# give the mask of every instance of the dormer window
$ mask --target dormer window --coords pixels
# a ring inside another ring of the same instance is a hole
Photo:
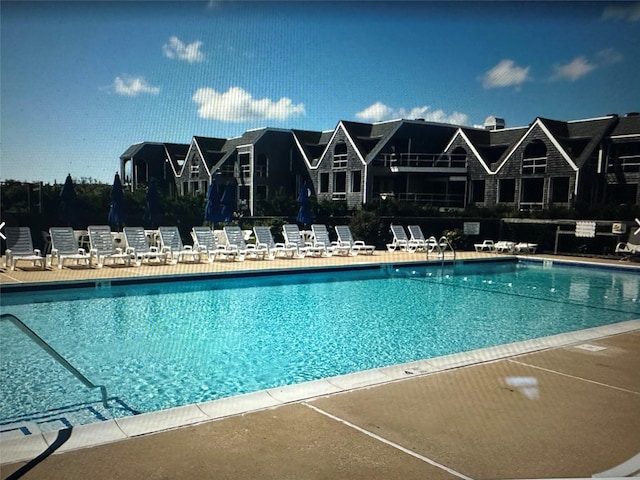
[[[348,158],[347,147],[344,142],[340,142],[335,145],[334,152],[333,163],[332,165],[333,169],[342,169],[347,168]]]
[[[547,159],[547,149],[545,143],[536,139],[529,143],[525,148],[522,161],[522,174],[542,174],[546,173]]]

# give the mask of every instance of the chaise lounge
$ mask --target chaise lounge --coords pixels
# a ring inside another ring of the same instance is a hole
[[[32,266],[43,270],[46,269],[46,257],[42,256],[41,251],[33,247],[33,243],[31,233],[29,227],[7,227],[5,231],[6,233],[6,243],[7,247],[5,252],[6,256],[6,265],[12,270],[14,270],[18,262],[30,262]]]
[[[55,258],[59,269],[63,268],[65,261],[70,262],[74,262],[75,266],[80,266],[91,267],[91,256],[84,248],[80,248],[77,240],[71,227],[50,227],[49,232],[51,243],[51,263],[53,267],[53,261]]]

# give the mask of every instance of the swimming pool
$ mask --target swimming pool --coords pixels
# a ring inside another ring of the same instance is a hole
[[[3,294],[1,313],[11,313],[24,321],[94,383],[106,385],[112,402],[109,409],[102,408],[97,391],[87,389],[9,322],[1,322],[0,397],[0,424],[39,422],[40,429],[61,428],[60,418],[73,425],[200,402],[331,376],[640,318],[640,276],[627,271],[510,262],[468,262],[452,268],[420,265],[257,276],[143,284],[101,284],[97,287]]]

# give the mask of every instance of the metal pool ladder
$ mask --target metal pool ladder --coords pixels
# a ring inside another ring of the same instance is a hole
[[[79,380],[88,388],[94,389],[99,388],[101,393],[102,403],[105,408],[109,408],[107,390],[105,385],[96,385],[92,382],[72,365],[36,333],[32,330],[18,318],[11,314],[0,314],[0,321],[6,320],[10,321],[35,342],[40,347],[54,359],[59,363]]]
[[[430,253],[437,252],[439,256],[442,261],[442,266],[444,266],[445,257],[445,253],[447,249],[451,250],[453,256],[453,260],[454,266],[456,259],[456,253],[452,245],[446,236],[442,235],[438,241],[435,236],[431,236],[427,241],[426,255],[428,261]]]

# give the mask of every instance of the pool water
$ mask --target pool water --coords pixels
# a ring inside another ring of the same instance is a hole
[[[86,388],[9,322],[0,322],[0,425],[26,419],[51,418],[60,410],[70,419],[80,409],[74,422],[83,423],[141,412],[147,412],[332,376],[640,318],[640,275],[623,271],[511,262],[482,263],[440,268],[421,266],[159,283],[23,293],[3,293],[1,312],[15,314],[95,384],[104,384],[116,400],[109,409],[101,409],[99,391]]]

